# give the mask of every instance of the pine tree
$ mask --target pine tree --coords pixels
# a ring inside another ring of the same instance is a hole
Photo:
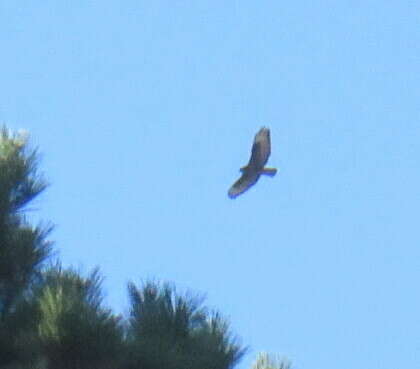
[[[217,313],[209,313],[202,305],[202,299],[192,296],[178,294],[172,285],[153,282],[148,282],[138,289],[133,283],[129,283],[129,294],[131,301],[131,312],[128,329],[129,358],[125,369],[133,369],[137,368],[148,369],[229,369],[243,356],[245,351],[230,334],[227,322]]]
[[[123,346],[122,340],[123,336],[122,328],[119,317],[114,316],[110,310],[102,306],[101,283],[102,279],[97,268],[86,279],[72,269],[64,269],[58,265],[47,270],[44,274],[44,282],[38,292],[37,302],[39,310],[39,321],[38,330],[41,352],[47,369],[110,369],[118,367],[119,361],[122,356]]]
[[[5,365],[25,356],[28,346],[26,341],[31,336],[28,332],[33,324],[32,310],[27,304],[32,285],[40,278],[40,274],[43,263],[51,254],[51,245],[47,238],[51,228],[38,226],[34,227],[27,222],[24,212],[28,204],[44,191],[47,185],[38,172],[38,156],[36,150],[29,151],[25,134],[13,134],[3,127],[0,132],[0,366]]]

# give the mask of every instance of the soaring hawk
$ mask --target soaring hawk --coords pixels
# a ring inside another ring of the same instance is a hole
[[[267,162],[271,152],[270,131],[267,127],[262,127],[255,136],[254,143],[253,142],[251,157],[248,164],[240,169],[242,175],[231,187],[228,192],[228,196],[231,198],[235,198],[247,190],[258,181],[261,174],[272,176],[276,175],[277,169],[273,168],[264,167]]]

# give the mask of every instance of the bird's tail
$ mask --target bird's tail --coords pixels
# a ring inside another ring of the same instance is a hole
[[[265,169],[264,167],[261,173],[262,174],[267,175],[272,177],[273,176],[277,173],[277,169],[275,168],[270,168],[266,167]]]

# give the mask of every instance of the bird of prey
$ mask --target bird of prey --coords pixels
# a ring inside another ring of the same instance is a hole
[[[255,136],[250,159],[248,164],[240,169],[242,175],[231,187],[228,192],[228,196],[231,198],[235,198],[247,190],[258,181],[259,177],[263,174],[273,176],[277,173],[277,169],[265,167],[271,152],[270,131],[267,127],[262,127]]]

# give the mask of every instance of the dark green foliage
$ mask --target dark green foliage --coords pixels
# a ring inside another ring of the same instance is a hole
[[[0,132],[0,208],[0,215],[4,223],[5,218],[9,218],[9,222],[12,216],[17,214],[21,210],[47,187],[46,183],[38,173],[37,169],[38,161],[38,155],[36,150],[28,151],[26,137],[22,134],[11,134],[7,129],[3,127]]]
[[[246,348],[242,347],[238,344],[237,340],[233,338],[230,332],[229,325],[225,319],[223,319],[219,313],[215,312],[207,318],[206,323],[194,332],[195,349],[192,352],[199,360],[201,367],[210,369],[231,368],[239,361],[246,352]]]
[[[33,227],[26,222],[22,211],[25,206],[45,189],[46,184],[37,173],[37,156],[35,151],[27,152],[26,141],[22,135],[12,135],[4,127],[0,133],[0,367],[25,355],[24,351],[20,345],[24,336],[28,341],[33,334],[29,333],[33,322],[33,316],[27,302],[31,289],[32,284],[39,278],[42,264],[49,257],[51,250],[51,245],[46,239],[51,228]]]
[[[18,135],[12,136],[4,127],[0,134],[0,321],[4,320],[32,281],[39,273],[39,268],[51,252],[51,245],[46,239],[51,228],[33,227],[27,224],[21,210],[26,205],[37,196],[46,188],[46,184],[38,174],[36,165],[37,161],[36,151],[27,153],[24,138]]]
[[[177,294],[175,288],[167,284],[163,285],[149,281],[140,290],[133,284],[129,283],[129,293],[131,300],[131,313],[128,330],[128,337],[130,349],[129,363],[125,368],[159,369],[157,368],[178,369],[229,369],[242,357],[244,350],[229,334],[227,323],[217,314],[208,312],[201,305],[202,299]]]
[[[116,368],[122,347],[122,329],[118,318],[114,316],[110,310],[102,307],[102,300],[100,287],[101,281],[98,270],[94,270],[87,278],[83,278],[77,273],[70,269],[64,270],[60,267],[55,267],[45,272],[45,283],[39,292],[38,302],[40,315],[38,330],[42,351],[49,368],[87,369],[92,368]]]

